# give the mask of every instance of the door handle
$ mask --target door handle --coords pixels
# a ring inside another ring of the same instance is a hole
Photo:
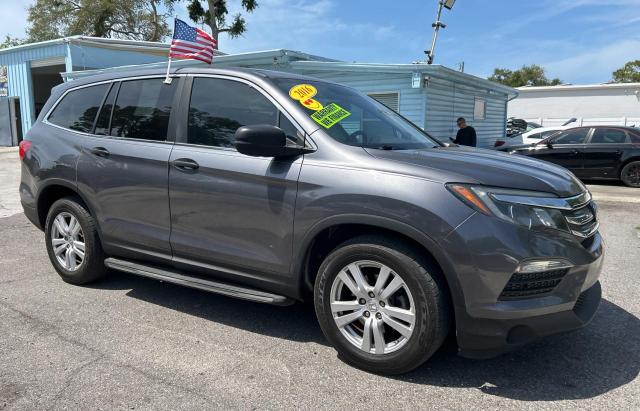
[[[195,170],[199,168],[199,164],[195,161],[191,159],[185,158],[181,158],[172,161],[172,165],[176,168],[182,170]]]
[[[571,150],[570,153],[572,155],[578,155],[579,153],[579,151],[574,149],[575,150]]]
[[[90,150],[90,152],[93,154],[100,157],[107,157],[111,154],[110,153],[106,148],[102,147],[95,147]]]

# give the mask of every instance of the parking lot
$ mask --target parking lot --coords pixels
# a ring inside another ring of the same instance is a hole
[[[601,230],[606,242],[606,260],[602,275],[603,301],[591,325],[577,332],[547,339],[510,354],[486,361],[467,360],[456,356],[455,347],[450,342],[425,365],[410,374],[391,378],[369,374],[345,365],[325,342],[309,303],[282,308],[241,301],[116,272],[106,280],[83,288],[62,283],[48,260],[42,234],[22,215],[17,194],[19,167],[15,150],[0,152],[0,367],[0,409],[192,409],[196,408],[269,409],[277,408],[328,409],[490,409],[505,408],[554,409],[559,408],[640,409],[640,285],[640,191],[616,185],[589,184],[600,207]]]

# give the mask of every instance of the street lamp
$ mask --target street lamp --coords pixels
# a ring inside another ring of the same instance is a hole
[[[436,21],[432,25],[434,28],[434,32],[431,46],[430,50],[424,52],[427,56],[427,64],[433,64],[435,48],[440,28],[446,28],[445,24],[441,22],[441,16],[443,8],[452,9],[456,1],[457,0],[440,0],[439,3],[438,12]]]

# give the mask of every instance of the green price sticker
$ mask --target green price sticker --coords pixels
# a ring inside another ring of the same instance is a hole
[[[322,109],[316,112],[311,115],[312,119],[322,126],[328,129],[334,125],[352,114],[335,103],[331,103],[326,106]]]

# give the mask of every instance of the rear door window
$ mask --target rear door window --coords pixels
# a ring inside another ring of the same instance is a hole
[[[628,136],[623,130],[615,129],[599,128],[595,130],[595,131],[590,141],[591,144],[623,144],[629,142]]]
[[[109,135],[110,125],[114,102],[119,87],[119,83],[115,83],[111,88],[103,104],[98,116],[95,129],[94,134],[99,135]]]
[[[138,80],[123,81],[118,92],[111,122],[110,136],[159,141],[166,141],[169,121],[173,99],[177,82],[173,82],[168,85],[158,78]]]
[[[97,113],[110,84],[101,84],[99,85],[86,87],[79,89],[73,90],[66,94],[54,109],[47,119],[50,123],[69,129],[87,133],[91,133]]]

